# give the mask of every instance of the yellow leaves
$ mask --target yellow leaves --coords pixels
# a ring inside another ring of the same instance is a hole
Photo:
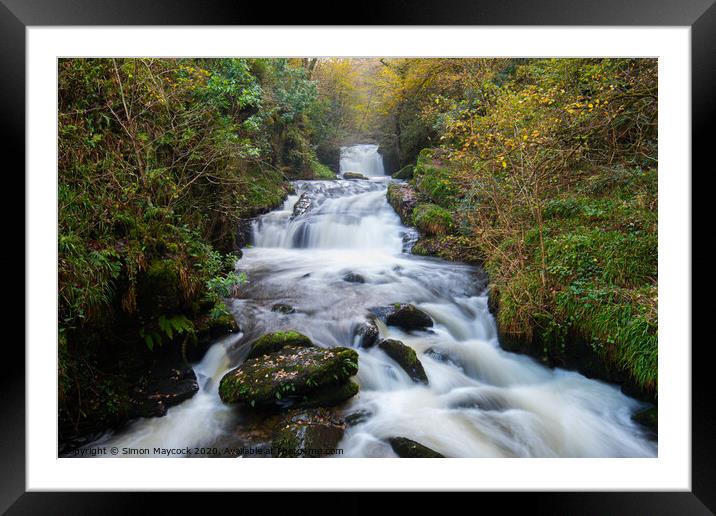
[[[507,165],[505,161],[502,161],[502,167],[503,169],[507,167]]]

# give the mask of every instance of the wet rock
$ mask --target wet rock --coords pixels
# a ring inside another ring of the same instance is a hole
[[[207,313],[201,317],[197,318],[194,323],[197,337],[196,341],[188,343],[184,346],[183,350],[186,361],[192,363],[200,361],[214,342],[218,339],[230,334],[239,332],[240,328],[238,324],[231,313],[225,312],[217,317]]]
[[[267,334],[264,335],[251,344],[250,350],[247,356],[247,360],[270,354],[278,351],[287,346],[300,347],[310,347],[314,346],[313,342],[307,336],[295,331],[281,331]]]
[[[402,458],[445,458],[443,455],[417,442],[404,437],[393,437],[387,440],[395,453]]]
[[[362,409],[347,415],[344,419],[347,426],[356,426],[368,420],[373,414],[369,411],[365,409]]]
[[[655,435],[658,434],[658,408],[654,406],[635,412],[632,416],[632,420],[645,427],[651,432]]]
[[[385,320],[387,325],[396,326],[406,331],[421,330],[433,326],[433,322],[429,315],[410,304],[404,304],[396,303],[388,313]]]
[[[242,365],[232,370],[223,377],[219,386],[220,398],[226,403],[242,403],[252,406],[276,406],[284,408],[297,404],[315,404],[314,395],[324,403],[329,394],[328,389],[333,388],[340,392],[339,398],[355,389],[345,385],[358,370],[358,353],[354,350],[342,347],[328,348],[287,346],[273,353],[246,360]]]
[[[307,193],[303,193],[295,204],[293,208],[293,217],[297,217],[303,215],[307,212],[312,208],[312,202],[310,198]]]
[[[365,180],[369,179],[365,175],[355,172],[346,172],[342,174],[344,179]]]
[[[317,391],[305,396],[301,399],[293,399],[291,403],[291,407],[300,408],[331,407],[339,405],[356,395],[359,391],[359,385],[351,379],[339,385],[330,385],[323,389]]]
[[[312,410],[293,411],[279,422],[273,434],[272,443],[272,457],[323,457],[335,454],[335,450],[343,435],[345,428],[345,422],[338,416],[324,409],[316,409]]]
[[[412,225],[412,213],[417,203],[417,195],[414,189],[407,183],[393,183],[388,186],[387,193],[387,199],[389,203],[394,209],[401,219],[404,224],[408,226]]]
[[[463,370],[463,368],[456,359],[447,352],[443,350],[434,347],[430,347],[424,351],[424,355],[428,356],[433,359],[440,362],[456,367]]]
[[[393,339],[384,339],[378,345],[388,356],[401,366],[413,381],[428,384],[428,379],[423,367],[414,350],[408,346],[397,340]]]
[[[359,324],[354,334],[360,337],[359,341],[359,345],[364,348],[369,348],[375,345],[379,336],[379,330],[376,324],[372,319]]]
[[[293,306],[283,303],[277,303],[272,306],[271,309],[272,312],[276,312],[286,314],[291,314],[296,312],[296,310]]]
[[[188,366],[172,367],[167,364],[159,364],[148,372],[148,380],[135,386],[130,393],[130,418],[139,417],[160,417],[165,415],[169,407],[176,405],[192,397],[199,389],[196,376],[192,368]]]
[[[393,173],[392,176],[393,178],[407,180],[412,179],[413,175],[413,169],[414,169],[413,165],[408,165]]]
[[[247,218],[239,219],[237,226],[237,231],[236,235],[234,248],[235,252],[248,245],[252,242],[251,241],[253,230],[253,219]]]
[[[342,276],[343,281],[354,283],[365,283],[365,278],[361,275],[356,273],[350,272],[347,273]]]

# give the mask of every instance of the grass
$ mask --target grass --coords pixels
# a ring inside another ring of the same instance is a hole
[[[422,232],[429,235],[443,235],[451,232],[454,226],[452,215],[449,211],[437,205],[428,203],[417,205],[413,211],[412,217],[414,225]]]
[[[542,249],[537,225],[519,234],[510,233],[507,227],[497,246],[489,245],[478,228],[470,226],[468,214],[479,205],[479,201],[449,202],[453,195],[450,167],[442,167],[431,153],[424,151],[419,158],[414,182],[419,197],[433,202],[417,205],[412,215],[414,223],[426,236],[416,243],[413,252],[456,260],[466,255],[480,256],[490,277],[491,288],[499,294],[498,322],[502,331],[540,344],[546,354],[562,354],[574,338],[584,339],[606,363],[626,371],[645,392],[655,393],[658,383],[657,256],[657,171],[637,168],[601,169],[580,179],[567,191],[545,203],[543,232],[545,275],[542,279]]]

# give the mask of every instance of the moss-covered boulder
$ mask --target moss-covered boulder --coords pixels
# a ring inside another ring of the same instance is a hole
[[[423,149],[419,154],[413,173],[413,182],[422,199],[427,198],[433,203],[448,209],[455,208],[460,199],[462,187],[455,166],[440,149]]]
[[[338,385],[329,385],[324,388],[311,393],[300,399],[296,399],[292,400],[292,407],[297,408],[332,407],[341,404],[356,395],[360,389],[358,383],[352,380],[350,380]]]
[[[344,179],[361,180],[366,180],[369,178],[364,175],[360,173],[354,172],[346,172],[342,174]]]
[[[324,409],[315,409],[289,412],[277,425],[272,436],[272,447],[271,452],[273,457],[324,457],[336,454],[337,446],[342,437],[346,426],[344,420],[331,412]]]
[[[397,179],[410,180],[413,176],[413,165],[408,165],[393,173],[392,176],[393,178]]]
[[[247,360],[256,358],[276,352],[288,346],[301,347],[311,347],[315,345],[308,337],[296,331],[281,331],[266,334],[261,337],[252,343],[250,350],[247,356]]]
[[[421,362],[419,360],[416,353],[413,349],[399,341],[394,339],[384,339],[378,345],[388,356],[401,366],[413,381],[428,384],[428,379]]]
[[[427,203],[422,204],[418,204],[413,211],[413,224],[422,234],[433,235],[444,235],[453,231],[455,227],[451,213],[447,210],[435,204]]]
[[[394,451],[400,458],[445,458],[443,455],[417,442],[404,437],[394,437],[387,440]]]
[[[185,358],[189,362],[197,362],[201,360],[211,345],[218,339],[233,333],[240,331],[240,327],[230,312],[224,308],[223,302],[219,301],[208,311],[194,320],[195,338],[189,340],[183,350]]]
[[[402,222],[407,225],[412,225],[412,214],[413,210],[417,204],[417,195],[414,189],[407,183],[400,184],[393,183],[388,186],[387,193],[387,199],[389,203],[400,217]]]
[[[324,180],[331,180],[336,179],[336,174],[326,165],[316,159],[309,161],[308,167],[311,173],[311,179]]]
[[[242,403],[252,406],[274,406],[315,405],[314,395],[325,403],[330,396],[329,389],[336,389],[339,393],[333,395],[344,399],[354,388],[343,385],[358,371],[358,353],[354,350],[342,347],[328,348],[287,346],[273,353],[246,360],[242,365],[227,373],[222,379],[219,386],[219,395],[224,403]]]
[[[430,316],[426,313],[420,310],[411,304],[396,303],[392,305],[390,310],[387,314],[385,320],[386,324],[398,327],[406,331],[419,330],[434,326]]]

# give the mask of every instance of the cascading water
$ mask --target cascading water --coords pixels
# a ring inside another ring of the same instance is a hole
[[[416,350],[429,379],[429,385],[417,384],[379,348],[359,349],[359,393],[341,409],[346,414],[362,411],[363,421],[347,429],[340,446],[348,457],[395,457],[385,439],[395,436],[411,438],[449,457],[647,457],[656,455],[656,446],[630,418],[643,404],[622,394],[617,387],[585,378],[578,373],[546,368],[529,358],[500,349],[493,319],[487,308],[487,297],[473,267],[405,254],[405,243],[411,239],[414,231],[404,226],[385,199],[389,178],[384,176],[376,146],[361,145],[342,150],[341,169],[370,176],[370,180],[298,181],[283,207],[256,220],[253,231],[254,247],[247,248],[237,266],[249,279],[231,310],[246,333],[216,344],[195,368],[202,388],[192,399],[170,409],[166,417],[136,421],[126,432],[106,440],[114,446],[211,446],[237,435],[237,427],[249,432],[251,423],[219,401],[216,384],[224,373],[239,363],[246,343],[266,332],[295,328],[323,346],[353,346],[355,330],[371,308],[407,301],[431,315],[436,324],[430,331],[407,333],[381,324],[381,336],[397,339]],[[271,311],[271,306],[280,302],[295,306],[296,313],[284,314]],[[364,283],[344,281],[347,273],[361,276]]]
[[[356,172],[368,176],[383,176],[385,175],[382,157],[378,152],[379,146],[372,144],[365,144],[341,148],[340,161],[340,173],[351,172]]]

